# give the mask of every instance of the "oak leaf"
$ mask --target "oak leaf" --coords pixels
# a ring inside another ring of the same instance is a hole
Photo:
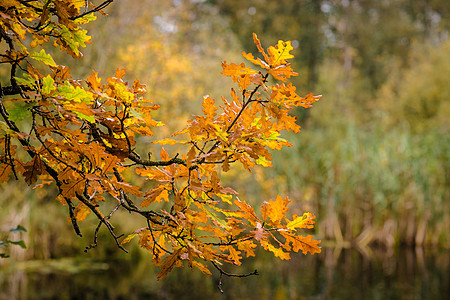
[[[172,254],[165,258],[163,262],[161,267],[161,271],[157,274],[157,280],[160,280],[166,277],[169,272],[171,271],[174,266],[180,266],[181,262],[180,257],[183,252],[183,248],[177,248],[179,249],[174,250]]]
[[[36,181],[37,180],[37,176],[45,173],[45,168],[44,164],[39,155],[36,154],[31,161],[24,165],[24,170],[23,175],[27,184],[30,185]]]

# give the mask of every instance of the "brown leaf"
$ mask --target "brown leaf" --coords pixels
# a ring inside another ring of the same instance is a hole
[[[183,248],[180,248],[174,251],[172,254],[165,259],[161,268],[161,270],[157,275],[157,280],[160,280],[166,277],[168,273],[172,270],[173,267],[178,265],[177,263],[181,264],[180,258]]]
[[[37,180],[37,176],[45,173],[45,168],[44,164],[39,155],[35,155],[31,161],[24,165],[24,170],[23,175],[27,184],[30,185],[36,181]]]

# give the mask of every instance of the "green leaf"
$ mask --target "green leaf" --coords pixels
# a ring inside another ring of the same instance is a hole
[[[29,56],[31,58],[44,63],[47,65],[54,67],[58,67],[57,66],[52,57],[50,56],[52,55],[47,54],[43,48],[39,53],[35,52],[31,52]]]
[[[75,110],[72,112],[76,113],[77,117],[81,118],[80,119],[88,121],[90,123],[95,123],[95,119],[94,115],[90,115],[90,116],[84,114],[78,111]]]
[[[87,30],[77,30],[73,32],[73,38],[78,45],[80,48],[80,46],[84,48],[86,47],[86,43],[91,39],[91,36],[89,36],[85,33],[87,33]]]
[[[31,113],[29,111],[30,108],[33,107],[34,103],[31,103],[15,102],[12,107],[8,109],[8,113],[11,120],[15,122],[16,121],[25,119],[29,118]]]
[[[31,89],[35,89],[36,79],[31,76],[28,74],[23,74],[24,78],[19,77],[15,77],[17,83],[23,85],[25,85],[31,88]]]
[[[0,253],[0,258],[9,258],[10,256],[9,255],[4,253]]]
[[[45,94],[49,94],[53,91],[56,90],[56,86],[55,88],[54,83],[53,77],[52,79],[50,75],[47,75],[47,76],[43,78],[42,83],[42,92]]]
[[[64,98],[69,101],[78,102],[76,103],[84,102],[88,104],[92,103],[93,99],[94,99],[92,93],[89,92],[77,86],[77,87],[72,86],[70,83],[66,82],[65,84],[58,87],[57,89],[58,95],[62,96]]]
[[[6,246],[8,244],[4,241],[0,241],[0,247]]]
[[[27,248],[25,242],[22,240],[18,241],[9,241],[9,243],[14,245],[18,245],[22,248],[25,249]]]
[[[92,38],[86,34],[88,30],[83,30],[78,28],[75,30],[69,30],[66,26],[62,25],[61,24],[60,38],[65,41],[72,51],[78,56],[80,53],[78,48],[81,47],[86,47],[86,43]]]
[[[27,231],[23,226],[19,225],[15,228],[11,229],[10,228],[10,232],[27,232]]]

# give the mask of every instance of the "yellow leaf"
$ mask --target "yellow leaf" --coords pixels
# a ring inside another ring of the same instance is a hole
[[[291,221],[287,224],[287,228],[293,230],[297,228],[313,228],[314,221],[315,217],[314,215],[308,212],[309,213],[304,213],[302,217],[295,215],[294,216],[293,220]]]
[[[268,160],[263,156],[258,156],[258,159],[256,159],[256,163],[263,166],[264,167],[270,167],[272,166],[272,162]]]
[[[277,248],[271,244],[266,240],[264,240],[260,242],[264,249],[273,253],[274,253],[275,256],[278,257],[283,260],[289,260],[290,258],[290,257],[289,253],[284,252],[281,248]]]
[[[289,53],[293,48],[290,41],[285,42],[280,40],[279,40],[277,46],[276,44],[274,48],[272,46],[268,48],[268,51],[271,57],[272,62],[271,66],[274,67],[282,64],[286,64],[286,59],[294,58],[294,56]]]
[[[129,242],[138,234],[134,233],[129,235],[121,242],[121,245],[125,245],[124,244]]]
[[[185,143],[182,141],[178,141],[173,139],[167,138],[164,139],[155,141],[153,141],[153,143],[163,145],[170,144],[168,145],[173,145],[179,143]]]

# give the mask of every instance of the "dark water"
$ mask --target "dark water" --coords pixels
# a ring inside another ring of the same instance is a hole
[[[407,249],[396,252],[369,250],[362,251],[325,248],[321,254],[312,256],[299,255],[288,261],[281,261],[263,253],[259,254],[258,259],[245,262],[245,268],[226,270],[232,272],[250,272],[257,268],[260,275],[246,278],[223,278],[223,295],[216,286],[219,280],[217,272],[207,278],[198,272],[179,268],[162,281],[155,281],[155,270],[150,261],[131,254],[126,260],[97,261],[87,258],[68,259],[40,262],[15,263],[5,267],[0,265],[0,299],[260,299],[432,299],[450,299],[450,252]]]

